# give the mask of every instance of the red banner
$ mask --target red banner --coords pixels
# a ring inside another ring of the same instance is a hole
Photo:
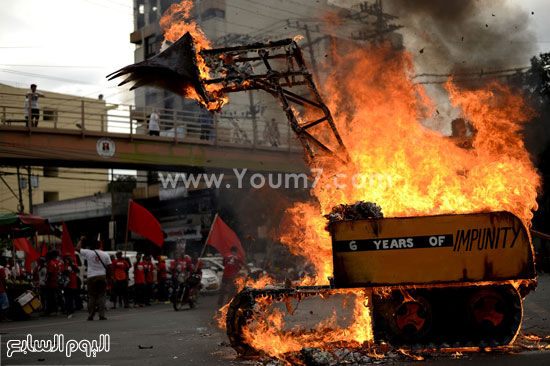
[[[74,246],[73,246],[71,238],[65,223],[63,220],[62,242],[61,249],[61,255],[62,257],[69,256],[73,258],[73,263],[75,264],[77,263],[76,259]]]
[[[221,255],[225,257],[231,254],[231,248],[233,247],[237,248],[237,255],[244,261],[246,254],[242,246],[240,241],[235,233],[217,214],[213,224],[208,238],[206,244],[211,246],[215,248],[219,251]]]
[[[13,240],[15,249],[23,251],[26,253],[25,257],[24,268],[26,272],[31,272],[31,264],[35,261],[39,259],[40,257],[39,253],[35,250],[29,241],[25,238],[17,238]]]
[[[161,226],[157,220],[150,212],[140,205],[130,200],[128,223],[128,230],[137,233],[156,244],[157,246],[162,247],[164,240],[164,235]]]

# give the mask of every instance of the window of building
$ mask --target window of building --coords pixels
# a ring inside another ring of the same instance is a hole
[[[46,177],[58,177],[59,175],[59,168],[57,167],[44,167],[43,170],[43,176]]]
[[[160,44],[161,43],[157,42],[156,37],[152,36],[148,37],[146,37],[144,41],[145,49],[145,58],[148,59],[156,55],[158,50],[160,50]]]
[[[31,186],[34,190],[34,188],[39,188],[39,176],[38,176],[35,175],[30,177]]]
[[[59,192],[49,191],[44,191],[43,198],[43,202],[45,203],[49,202],[58,201],[59,199]]]
[[[135,22],[135,29],[138,30],[144,27],[145,25],[145,8],[144,1],[142,0],[138,0],[135,5],[136,7],[134,11],[138,10],[137,11]]]
[[[46,107],[44,107],[43,112],[43,120],[46,121],[53,121],[57,120],[57,110]]]
[[[158,22],[158,14],[157,9],[154,5],[151,9],[151,10],[148,15],[149,24]]]

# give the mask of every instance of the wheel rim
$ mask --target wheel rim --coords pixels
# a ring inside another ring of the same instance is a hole
[[[477,340],[484,341],[495,341],[501,344],[508,344],[514,340],[521,325],[521,319],[523,314],[521,297],[515,288],[509,284],[505,286],[493,286],[477,290],[471,296],[468,303],[469,314],[469,318],[477,337]]]
[[[430,332],[431,328],[433,315],[431,306],[427,299],[419,295],[415,296],[393,304],[393,309],[389,314],[389,328],[388,328],[390,340],[393,344],[405,344],[421,342]]]
[[[484,322],[489,322],[495,327],[499,326],[502,322],[504,318],[502,300],[494,296],[485,296],[476,301],[476,302],[473,306],[473,313],[475,320],[478,324],[482,324]]]
[[[401,305],[398,309],[396,313],[396,323],[398,328],[403,331],[406,331],[407,328],[413,328],[415,332],[420,332],[424,326],[426,322],[426,312],[424,308],[419,303],[415,302],[408,302]]]

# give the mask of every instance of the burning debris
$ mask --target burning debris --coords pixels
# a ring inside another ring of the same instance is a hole
[[[376,219],[383,218],[382,208],[375,203],[371,202],[359,201],[352,205],[343,204],[333,207],[331,213],[324,216],[330,221],[350,220],[367,219],[371,218]]]
[[[300,351],[292,352],[276,357],[261,357],[256,364],[268,366],[286,366],[290,363],[311,366],[356,365],[354,366],[413,361],[422,361],[434,359],[465,359],[472,358],[475,354],[480,352],[500,354],[505,354],[532,351],[550,350],[550,336],[542,337],[520,333],[514,345],[492,348],[480,348],[476,347],[439,349],[435,348],[413,351],[409,349],[395,348],[383,343],[375,344],[365,348],[345,348],[335,347],[329,350],[325,350],[318,348],[304,347]]]
[[[322,167],[325,172],[312,190],[313,202],[296,204],[289,212],[291,225],[284,227],[286,236],[280,240],[294,253],[304,257],[315,266],[317,276],[310,285],[323,285],[331,276],[330,286],[301,286],[290,288],[243,289],[227,307],[226,326],[231,345],[242,356],[262,354],[309,365],[356,364],[380,362],[378,352],[369,346],[376,339],[403,348],[419,349],[471,345],[486,349],[488,345],[503,346],[513,341],[521,324],[522,299],[508,279],[535,279],[532,249],[528,233],[540,180],[522,140],[521,129],[533,114],[521,96],[508,87],[495,83],[478,90],[461,90],[449,78],[446,87],[451,103],[476,130],[471,149],[465,150],[437,132],[428,130],[419,122],[435,108],[422,87],[411,80],[413,73],[412,56],[406,52],[374,47],[335,53],[335,64],[323,85],[322,94],[331,96],[326,105],[306,68],[299,46],[292,39],[220,49],[192,47],[193,38],[188,33],[180,55],[175,43],[159,55],[153,66],[161,77],[166,68],[178,74],[187,94],[197,93],[199,102],[217,112],[227,100],[219,101],[225,93],[261,89],[279,98],[291,127],[303,145],[308,164]],[[292,315],[305,298],[325,298],[344,293],[355,297],[348,308],[353,309],[346,326],[341,326],[331,314],[310,329],[288,329],[285,310]],[[334,177],[340,175],[354,176],[358,173],[390,177],[391,185],[346,185],[334,189]],[[128,74],[139,86],[160,80],[150,78],[150,65],[129,65],[115,73],[115,77]],[[388,357],[421,360],[426,356],[399,349],[385,353]],[[176,56],[183,56],[193,66],[179,72]],[[376,288],[390,286],[390,296],[377,296]],[[307,97],[287,89],[295,86],[306,87]],[[405,298],[400,288],[404,283],[413,287]],[[321,214],[328,211],[329,233]],[[377,141],[368,150],[364,141]],[[251,61],[263,67],[246,68]],[[380,203],[389,218],[384,218],[381,207],[372,202]],[[336,352],[335,345],[348,349]],[[498,232],[510,233],[499,239]],[[357,202],[351,206],[339,202]]]

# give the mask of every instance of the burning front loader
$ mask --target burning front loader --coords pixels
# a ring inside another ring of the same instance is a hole
[[[522,298],[536,285],[533,252],[529,236],[522,222],[515,216],[506,212],[496,212],[399,218],[382,218],[378,208],[369,205],[368,215],[351,216],[346,213],[329,215],[328,229],[332,237],[334,275],[330,286],[245,288],[232,300],[227,313],[227,332],[232,345],[240,355],[252,355],[258,351],[246,334],[258,319],[257,315],[274,302],[285,302],[288,313],[293,314],[293,303],[315,295],[327,296],[339,291],[360,290],[366,295],[373,320],[374,339],[386,339],[394,345],[418,345],[422,347],[456,347],[505,345],[513,341],[520,327],[522,315]],[[330,113],[315,86],[296,43],[290,40],[244,46],[196,51],[191,36],[186,34],[166,50],[149,60],[126,67],[112,74],[112,78],[131,74],[122,84],[135,80],[134,88],[145,85],[161,87],[181,95],[194,97],[210,110],[219,111],[226,101],[224,97],[226,93],[258,89],[265,90],[279,99],[290,124],[303,146],[309,163],[315,163],[320,155],[328,154],[348,162],[347,153]],[[296,106],[305,108],[309,122],[301,122],[297,116]],[[301,88],[301,92],[290,91],[291,88]],[[360,336],[360,344],[369,337]]]
[[[509,344],[515,339],[522,321],[522,298],[536,286],[532,247],[525,227],[518,218],[507,212],[396,218],[379,218],[330,221],[328,228],[332,237],[334,273],[331,286],[257,289],[245,288],[232,301],[227,313],[227,330],[232,345],[241,355],[253,355],[258,352],[250,345],[250,339],[243,336],[243,327],[251,327],[258,317],[254,314],[267,309],[266,302],[281,301],[287,303],[292,299],[302,300],[313,295],[329,296],[342,289],[355,289],[367,292],[373,320],[374,340],[388,340],[392,345],[422,348],[494,347]]]

